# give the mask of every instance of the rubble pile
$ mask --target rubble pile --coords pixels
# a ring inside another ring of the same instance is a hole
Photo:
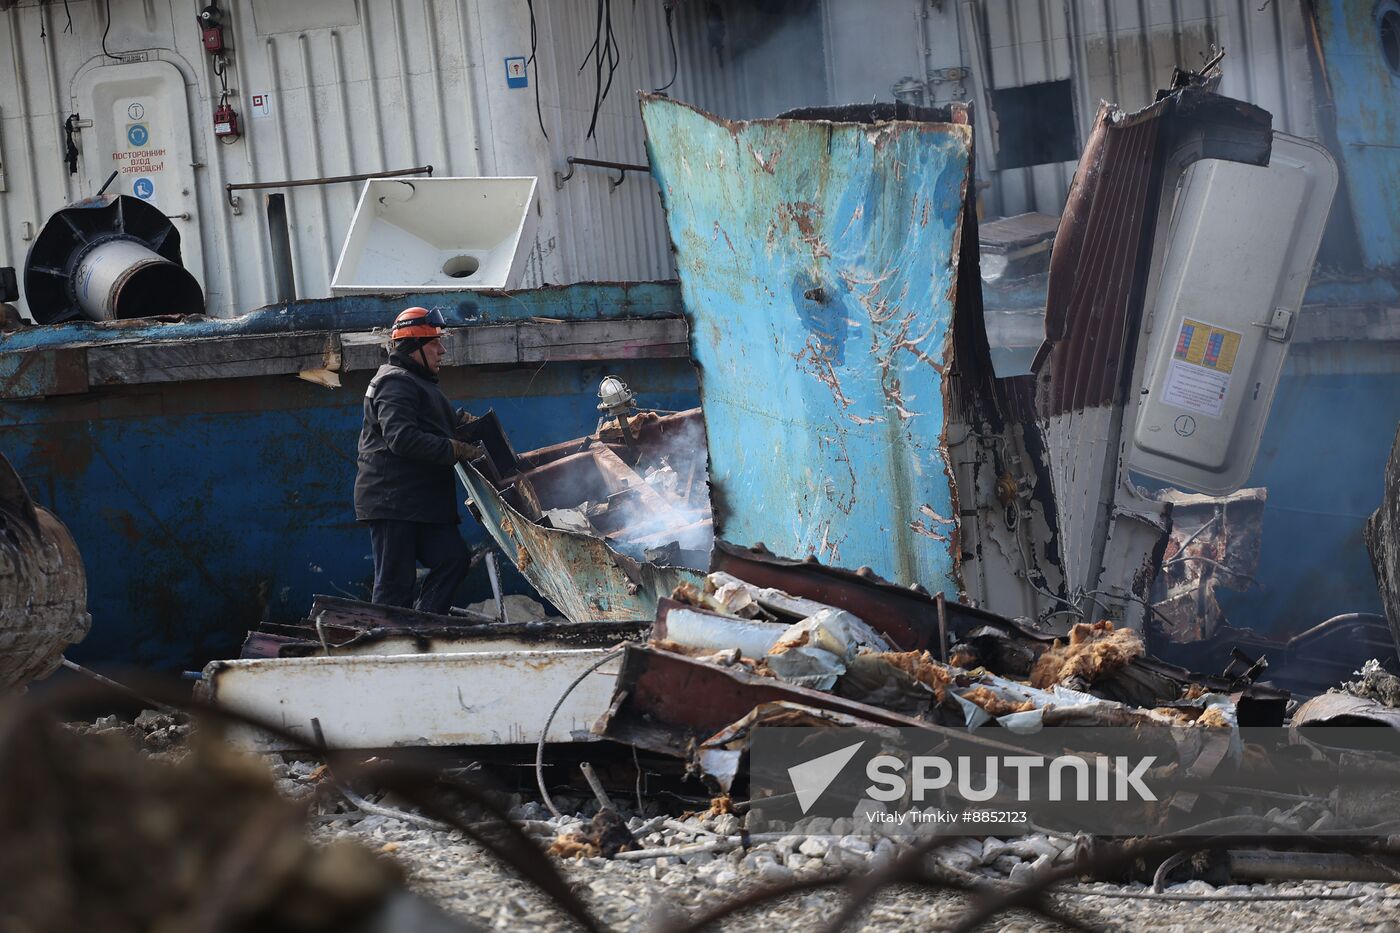
[[[729,896],[758,889],[880,869],[907,850],[907,843],[834,832],[754,842],[748,847],[711,848],[715,835],[732,836],[741,830],[737,819],[720,816],[681,817],[638,838],[650,858],[608,858],[588,854],[559,858],[560,870],[610,930],[650,930],[662,922],[701,915]],[[1383,881],[1301,880],[1267,883],[1215,873],[1207,880],[1184,873],[1167,878],[1157,891],[1149,879],[1081,882],[1052,896],[1089,928],[1149,930],[1211,929],[1328,931],[1349,928],[1392,910],[1400,887]],[[412,888],[462,918],[500,929],[575,930],[549,901],[458,834],[422,829],[395,819],[348,817],[322,825],[314,834],[320,840],[359,841],[403,865]],[[1086,840],[1036,833],[1014,838],[960,839],[929,859],[929,868],[988,892],[1007,893],[1047,869],[1072,863]],[[957,895],[901,886],[873,899],[860,927],[867,930],[900,930],[956,921],[968,904]],[[784,898],[726,928],[802,929],[820,927],[845,905],[848,894],[837,889]],[[522,822],[544,820],[543,808],[527,802],[512,809],[511,815]],[[586,812],[546,820],[566,833],[590,820]],[[1000,919],[1018,929],[1043,928],[1011,912]],[[627,826],[636,833],[655,817],[628,815]],[[1124,924],[1124,904],[1132,904],[1130,923]],[[1381,924],[1374,929],[1392,933],[1400,927]]]
[[[851,612],[769,588],[758,588],[722,571],[708,575],[702,588],[684,584],[662,603],[648,645],[705,664],[736,669],[947,726],[976,727],[991,720],[1013,729],[1064,719],[1073,708],[1076,722],[1121,725],[1135,720],[1230,728],[1235,720],[1232,699],[1186,677],[1155,676],[1150,682],[1157,691],[1143,709],[1124,703],[1130,693],[1117,682],[1146,653],[1140,634],[1105,620],[1075,624],[1066,640],[1026,640],[999,652],[990,652],[977,641],[995,637],[982,630],[953,646],[947,662],[936,659],[928,650],[904,651]],[[983,656],[1009,659],[1009,666],[984,660]],[[998,641],[1016,642],[1002,632]]]
[[[1345,682],[1338,688],[1332,688],[1329,693],[1342,694],[1374,701],[1388,708],[1400,708],[1400,677],[1384,669],[1378,659],[1371,659],[1356,673],[1359,679],[1355,681]]]

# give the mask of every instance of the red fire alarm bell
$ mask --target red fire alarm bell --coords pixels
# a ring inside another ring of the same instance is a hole
[[[235,110],[227,104],[222,104],[214,110],[214,135],[219,138],[230,139],[236,138],[240,135],[239,118]]]

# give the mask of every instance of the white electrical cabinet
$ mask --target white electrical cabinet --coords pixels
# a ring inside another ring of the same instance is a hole
[[[1230,493],[1245,483],[1252,468],[1337,184],[1337,169],[1329,153],[1314,142],[1275,133],[1270,163],[1266,168],[1216,160],[1199,161],[1187,169],[1177,193],[1158,286],[1148,306],[1151,331],[1143,368],[1135,382],[1142,392],[1129,460],[1131,470],[1177,485],[1215,495]]]

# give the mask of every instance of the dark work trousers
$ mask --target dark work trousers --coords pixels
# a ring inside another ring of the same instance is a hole
[[[447,614],[455,591],[470,569],[471,553],[454,524],[379,519],[369,521],[375,574],[372,602],[376,604],[414,608],[424,612]],[[417,562],[429,569],[416,603],[413,598]]]

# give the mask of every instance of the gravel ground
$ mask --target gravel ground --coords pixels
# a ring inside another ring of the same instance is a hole
[[[589,858],[559,858],[560,868],[595,913],[614,930],[649,931],[669,917],[700,914],[747,889],[840,869],[859,869],[882,863],[898,851],[887,839],[873,847],[855,836],[789,838],[726,853],[630,861]],[[1163,900],[1068,894],[1055,896],[1064,912],[1090,926],[1109,930],[1202,931],[1368,930],[1400,933],[1400,885],[1320,883],[1214,887],[1199,880],[1171,886],[1165,893],[1186,897],[1297,894],[1301,899],[1260,901]],[[456,834],[433,831],[379,816],[330,821],[315,831],[320,838],[351,837],[401,863],[413,889],[454,914],[492,929],[564,930],[573,928],[546,899],[496,865],[484,851]],[[1054,860],[1050,853],[1071,841],[1041,836],[1009,840],[965,840],[943,857],[945,864],[1003,885],[1010,876],[1024,879]],[[900,887],[878,897],[848,929],[876,931],[948,928],[960,920],[971,901],[960,895]],[[718,929],[813,929],[830,920],[845,901],[839,892],[823,892],[798,896],[720,925]],[[714,838],[700,830],[730,832],[732,816],[688,820],[689,833],[667,828],[642,838],[644,846],[678,846]],[[1034,914],[1004,913],[984,929],[1031,931],[1062,928]],[[1148,893],[1143,885],[1085,884],[1079,889],[1113,895]],[[537,805],[527,804],[516,815],[538,820]],[[1310,895],[1356,895],[1348,900],[1324,899]],[[579,820],[565,815],[564,831]]]
[[[668,919],[694,918],[749,890],[837,873],[860,873],[886,864],[902,851],[897,841],[848,835],[851,826],[816,824],[827,835],[766,838],[746,848],[696,851],[737,837],[741,821],[733,813],[685,818],[625,814],[643,849],[682,853],[650,858],[555,858],[562,873],[606,928],[619,931],[660,930]],[[1318,882],[1220,887],[1198,880],[1169,886],[1163,895],[1152,895],[1148,886],[1082,883],[1053,897],[1062,912],[1087,926],[1106,930],[1268,933],[1358,930],[1400,933],[1400,884]],[[313,804],[312,841],[354,840],[402,866],[412,890],[479,929],[576,930],[549,900],[496,863],[486,851],[457,834],[350,808],[315,762],[270,759],[271,775],[282,794]],[[1004,892],[1075,856],[1075,839],[1037,834],[1005,839],[963,837],[936,854],[940,865],[960,878]],[[962,919],[974,900],[962,894],[901,886],[874,897],[846,930],[949,929]],[[845,906],[845,895],[836,890],[794,895],[716,925],[720,930],[821,929]],[[74,729],[79,732],[123,731],[157,759],[180,755],[189,726],[149,710],[131,724],[111,716]],[[543,845],[588,827],[590,812],[553,819],[540,803],[516,799],[511,812]],[[982,929],[1016,931],[1062,929],[1041,916],[1022,911],[1001,913]]]

